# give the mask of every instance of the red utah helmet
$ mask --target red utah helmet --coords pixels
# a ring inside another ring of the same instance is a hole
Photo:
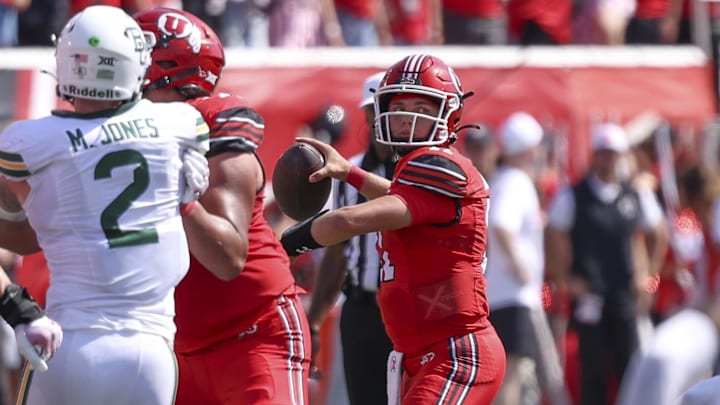
[[[148,45],[152,50],[152,63],[146,75],[143,91],[149,91],[169,86],[189,98],[208,96],[214,91],[225,64],[225,57],[222,45],[216,33],[201,19],[186,11],[168,8],[156,8],[139,12],[133,16],[143,31]]]
[[[422,54],[414,54],[406,57],[389,68],[374,95],[375,101],[376,123],[375,128],[377,141],[386,145],[399,146],[418,146],[452,144],[457,138],[456,131],[462,114],[463,106],[463,100],[473,93],[463,93],[459,79],[452,68],[438,57]],[[407,139],[394,138],[390,131],[389,118],[397,115],[409,116],[416,120],[420,117],[434,121],[435,125],[428,136],[416,137],[414,135]],[[408,111],[389,111],[390,100],[397,95],[408,95],[425,97],[437,102],[440,108],[436,117]]]

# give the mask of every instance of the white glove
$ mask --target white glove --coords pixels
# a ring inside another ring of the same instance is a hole
[[[15,327],[15,333],[19,352],[31,363],[33,369],[43,373],[48,370],[47,362],[62,344],[63,336],[62,329],[58,323],[46,316],[44,316],[27,324],[20,324]]]
[[[182,157],[183,164],[182,171],[185,177],[185,189],[180,203],[186,204],[197,200],[205,192],[208,187],[209,181],[209,173],[208,162],[203,153],[189,147],[184,153]]]

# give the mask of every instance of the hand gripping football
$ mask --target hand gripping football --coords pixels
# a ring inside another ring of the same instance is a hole
[[[325,163],[325,159],[322,153],[312,146],[304,143],[297,143],[288,148],[280,157],[275,166],[272,181],[273,193],[278,205],[283,212],[294,220],[301,221],[313,216],[323,208],[331,192],[331,178],[326,178],[316,183],[310,183],[308,179],[309,175],[323,167]]]

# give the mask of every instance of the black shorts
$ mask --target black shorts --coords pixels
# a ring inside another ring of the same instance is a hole
[[[534,335],[533,328],[530,317],[530,308],[523,306],[511,306],[509,307],[504,307],[493,310],[491,308],[489,319],[496,330],[504,346],[507,355],[513,355],[523,357],[532,357],[534,354]]]

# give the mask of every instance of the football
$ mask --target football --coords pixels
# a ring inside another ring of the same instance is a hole
[[[272,186],[275,199],[279,207],[286,215],[295,220],[302,221],[318,213],[324,206],[330,194],[332,185],[330,177],[316,183],[310,183],[308,179],[309,175],[323,167],[325,163],[325,158],[319,150],[311,145],[304,143],[296,143],[287,149],[280,157],[275,166],[272,179]]]

